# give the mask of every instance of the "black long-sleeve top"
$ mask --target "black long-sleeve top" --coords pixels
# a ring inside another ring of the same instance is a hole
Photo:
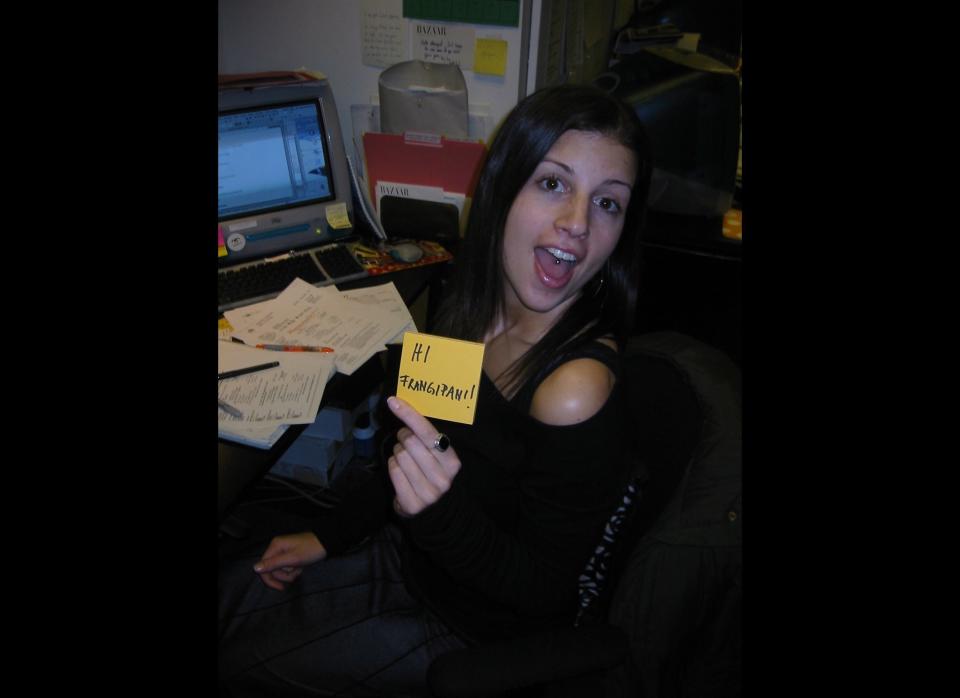
[[[622,455],[623,413],[619,379],[605,405],[589,420],[569,426],[546,425],[529,416],[529,404],[537,379],[511,400],[505,399],[490,379],[482,375],[474,425],[432,420],[436,427],[449,436],[462,465],[450,488],[439,500],[416,516],[400,520],[406,534],[403,549],[404,575],[409,591],[464,637],[479,640],[511,636],[541,628],[570,623],[576,611],[577,579],[601,537],[602,528],[623,491],[625,467]],[[314,532],[332,555],[338,553],[382,523],[392,509],[393,487],[384,469],[361,490],[351,494],[334,513],[317,523]],[[587,355],[602,359],[620,378],[619,361],[613,351],[594,343],[586,349],[564,357],[564,361]]]

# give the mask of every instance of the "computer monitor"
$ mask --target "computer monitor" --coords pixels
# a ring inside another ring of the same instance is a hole
[[[287,83],[275,78],[230,80],[221,75],[218,124],[218,258],[221,266],[292,251],[352,236],[354,215],[349,171],[332,88],[325,78],[304,79],[298,74]]]
[[[651,141],[653,168],[648,204],[651,211],[690,217],[721,218],[731,207],[735,190],[740,131],[740,90],[738,77],[733,70],[721,66],[708,57],[672,49],[650,48],[626,57],[603,77],[607,80],[614,79],[612,92],[633,108],[644,125]]]

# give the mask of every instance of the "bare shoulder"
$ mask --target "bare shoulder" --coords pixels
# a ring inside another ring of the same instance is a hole
[[[616,378],[613,372],[602,362],[591,358],[578,358],[562,364],[542,381],[534,393],[530,409],[531,416],[544,423],[554,425],[571,425],[587,420],[598,412],[607,401],[614,387]]]

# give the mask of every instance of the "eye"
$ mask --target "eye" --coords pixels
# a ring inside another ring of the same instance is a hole
[[[621,211],[621,206],[616,200],[605,197],[597,197],[594,201],[595,204],[604,211],[610,213],[617,213]]]
[[[549,192],[557,192],[562,193],[566,191],[566,188],[562,180],[557,177],[552,175],[541,177],[538,181],[540,188]]]

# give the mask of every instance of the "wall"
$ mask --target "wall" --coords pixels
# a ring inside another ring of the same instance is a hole
[[[378,77],[384,68],[363,65],[361,49],[361,2],[357,0],[219,0],[219,73],[238,73],[271,70],[305,69],[322,72],[329,78],[334,91],[340,119],[347,141],[351,130],[350,105],[369,104],[378,102]],[[527,92],[527,75],[530,68],[523,56],[524,9],[538,17],[540,0],[524,0],[521,8],[520,26],[472,25],[478,37],[498,35],[509,44],[505,76],[487,76],[464,70],[470,107],[489,110],[489,123],[495,125]]]

